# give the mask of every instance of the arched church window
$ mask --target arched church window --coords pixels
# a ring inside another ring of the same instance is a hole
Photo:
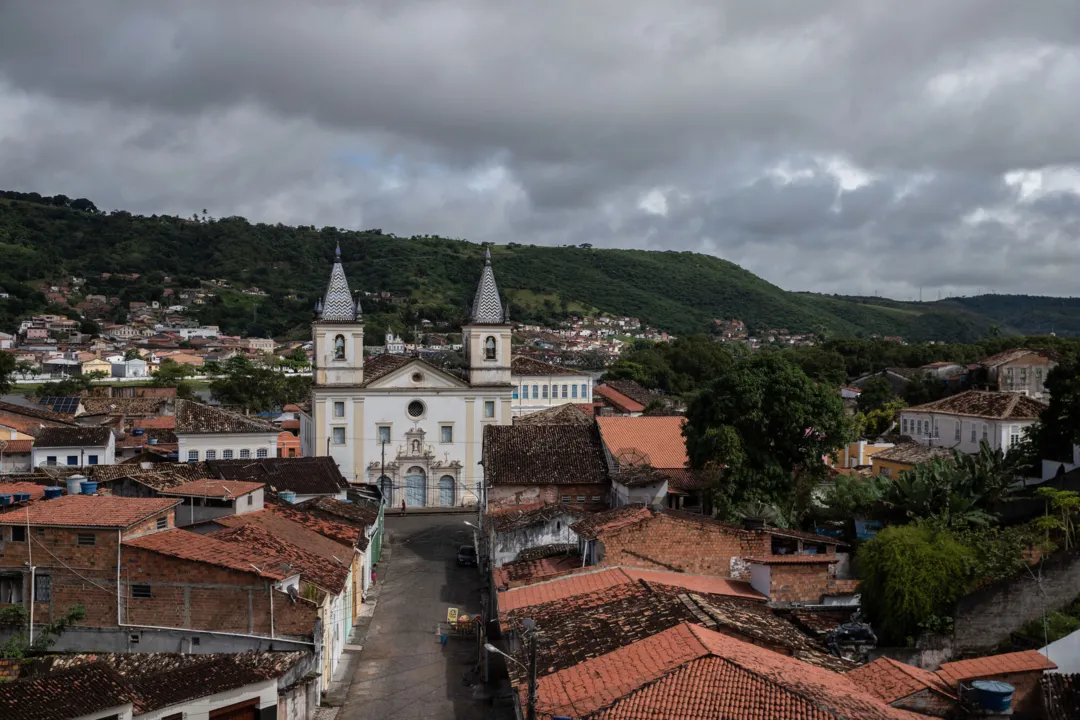
[[[496,341],[494,337],[488,336],[485,342],[485,359],[490,360],[496,360]]]
[[[344,336],[339,334],[334,338],[334,360],[341,360],[345,359],[345,340]]]

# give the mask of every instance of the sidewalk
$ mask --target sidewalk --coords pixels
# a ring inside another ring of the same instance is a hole
[[[360,612],[344,647],[342,657],[327,690],[323,693],[321,703],[315,713],[315,720],[334,720],[346,700],[367,635],[383,584],[380,582],[369,592],[367,600],[361,605]],[[382,555],[379,565],[385,568],[390,561],[393,551],[393,542],[388,533],[381,550]],[[385,577],[385,570],[380,570],[380,576]]]

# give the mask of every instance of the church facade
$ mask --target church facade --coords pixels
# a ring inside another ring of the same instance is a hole
[[[338,249],[325,296],[316,306],[316,317],[312,326],[313,354],[313,382],[310,411],[301,413],[301,444],[304,456],[333,456],[344,476],[353,482],[379,484],[387,503],[396,506],[456,506],[477,504],[483,488],[482,443],[486,425],[506,425],[512,423],[514,385],[511,375],[511,329],[488,254],[466,324],[461,328],[467,372],[463,379],[416,357],[388,353],[364,359],[364,326],[361,308],[349,289]]]

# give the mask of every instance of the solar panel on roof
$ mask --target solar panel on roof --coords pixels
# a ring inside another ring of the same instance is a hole
[[[77,411],[81,398],[77,396],[47,396],[38,399],[39,404],[46,406],[54,412],[68,414],[72,414]]]

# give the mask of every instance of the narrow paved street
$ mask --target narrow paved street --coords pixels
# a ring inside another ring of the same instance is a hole
[[[484,690],[476,672],[476,640],[451,638],[445,647],[440,644],[435,627],[452,606],[471,616],[480,610],[480,577],[475,568],[461,568],[455,563],[458,546],[472,542],[472,530],[463,523],[475,516],[451,515],[400,517],[388,515],[386,524],[393,546],[388,566],[377,568],[380,596],[347,696],[337,720],[400,720],[404,719],[447,720],[498,719],[501,715],[483,699]]]

